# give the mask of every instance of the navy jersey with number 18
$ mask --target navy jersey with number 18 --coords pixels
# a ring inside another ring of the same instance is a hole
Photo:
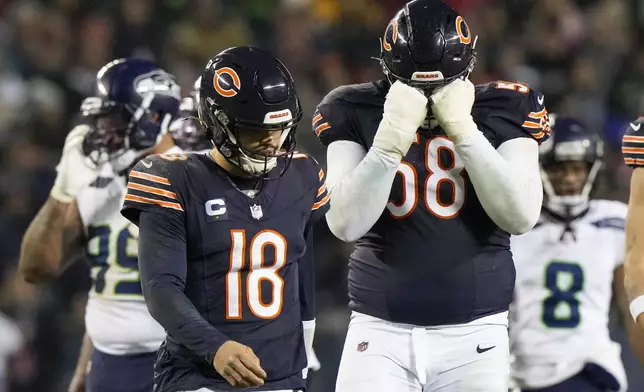
[[[204,319],[229,338],[252,348],[268,376],[263,386],[253,390],[279,390],[304,388],[301,370],[306,366],[298,286],[299,264],[306,251],[305,233],[311,224],[322,217],[327,210],[329,197],[324,184],[324,174],[313,158],[297,153],[283,175],[276,180],[266,181],[261,192],[254,195],[241,190],[251,189],[256,180],[233,180],[207,153],[148,157],[138,163],[131,172],[122,213],[136,224],[141,211],[153,211],[159,214],[179,214],[185,226],[187,255],[187,273],[184,292]],[[155,370],[156,390],[160,392],[204,388],[227,390],[233,389],[204,358],[197,358],[170,335],[160,349]],[[274,171],[280,171],[284,165],[281,159]]]

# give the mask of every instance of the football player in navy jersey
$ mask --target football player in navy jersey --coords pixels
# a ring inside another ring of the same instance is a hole
[[[463,18],[441,0],[417,0],[407,3],[390,22],[382,39],[381,63],[385,78],[379,81],[336,88],[323,99],[314,114],[313,129],[327,149],[328,182],[332,205],[326,217],[330,230],[343,241],[357,241],[349,262],[349,294],[352,313],[336,385],[337,392],[424,391],[507,391],[509,371],[507,317],[514,286],[515,272],[509,244],[510,234],[520,234],[532,229],[539,216],[543,195],[538,161],[539,143],[547,139],[550,133],[543,95],[523,84],[500,81],[474,87],[468,78],[475,64],[475,38]]]
[[[295,130],[303,112],[288,69],[268,52],[252,47],[233,47],[211,58],[203,72],[199,92],[199,116],[214,147],[208,154],[158,155],[141,160],[130,173],[122,214],[139,227],[139,259],[143,291],[150,314],[167,330],[167,336],[159,351],[155,369],[155,392],[190,391],[223,391],[247,387],[262,391],[299,391],[305,387],[303,376],[312,342],[313,310],[311,243],[311,228],[328,210],[329,200],[323,172],[313,158],[295,152]]]
[[[640,327],[644,329],[644,194],[644,153],[644,117],[640,117],[629,125],[624,134],[622,141],[622,150],[624,161],[627,165],[633,168],[626,221],[626,253],[624,262],[625,286],[630,302],[630,311],[633,318]]]

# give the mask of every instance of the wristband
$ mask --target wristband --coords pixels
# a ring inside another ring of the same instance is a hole
[[[634,321],[637,322],[637,318],[640,314],[644,313],[644,295],[640,295],[632,300],[629,305],[629,309]]]

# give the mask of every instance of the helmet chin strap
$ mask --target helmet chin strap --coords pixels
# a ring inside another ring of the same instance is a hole
[[[224,131],[228,133],[229,139],[236,148],[234,150],[225,143],[219,149],[226,160],[243,171],[253,176],[257,176],[262,174],[267,173],[277,166],[277,158],[273,157],[266,159],[260,159],[251,157],[238,147],[239,145],[234,135],[226,127]],[[288,128],[281,134],[277,149],[281,149],[282,146],[292,129]]]

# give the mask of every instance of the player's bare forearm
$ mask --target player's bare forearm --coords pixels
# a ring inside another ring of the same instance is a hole
[[[19,271],[27,282],[36,284],[54,279],[64,268],[64,261],[72,259],[75,250],[78,250],[83,234],[82,227],[75,203],[63,203],[50,196],[29,226],[22,240],[19,264]]]
[[[85,333],[83,341],[77,362],[76,368],[71,384],[70,382],[69,392],[79,392],[84,390],[85,380],[93,349],[93,345],[91,340],[89,336]]]
[[[644,363],[644,332],[642,329],[638,328],[631,315],[629,309],[629,300],[624,287],[624,267],[619,267],[614,271],[613,288],[613,292],[616,304],[618,309],[632,350],[637,356],[642,363]]]
[[[644,169],[638,168],[633,171],[629,201],[628,211],[626,219],[626,245],[624,265],[625,273],[625,278],[624,282],[629,301],[639,296],[644,295]]]
[[[85,372],[88,364],[90,360],[93,349],[93,345],[91,339],[86,332],[83,338],[83,341],[77,364],[76,371]]]

